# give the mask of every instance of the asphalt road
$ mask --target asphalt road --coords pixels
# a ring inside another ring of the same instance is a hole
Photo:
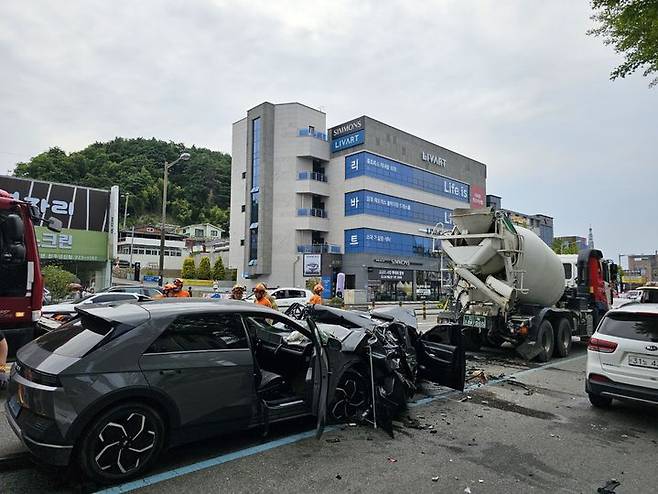
[[[613,477],[621,483],[615,493],[655,492],[654,458],[658,450],[658,429],[655,424],[656,410],[616,402],[611,410],[592,409],[584,392],[585,353],[583,344],[574,344],[573,356],[542,367],[532,366],[514,357],[510,349],[468,355],[468,390],[464,393],[449,393],[443,388],[428,385],[395,425],[394,437],[373,428],[341,426],[327,431],[319,441],[312,437],[312,421],[274,427],[267,439],[252,433],[217,438],[168,452],[153,475],[133,484],[114,487],[106,492],[174,493],[189,492],[434,492],[511,493],[544,492],[593,493]],[[0,493],[92,492],[97,488],[42,468],[27,468],[10,472],[0,472]],[[7,449],[7,431],[0,415],[0,452]]]

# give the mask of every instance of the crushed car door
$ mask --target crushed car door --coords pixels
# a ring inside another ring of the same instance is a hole
[[[313,320],[308,317],[307,321],[309,329],[312,334],[312,338],[314,346],[313,381],[313,402],[312,413],[317,416],[316,438],[320,438],[324,430],[326,419],[326,415],[328,396],[328,386],[329,366],[324,343],[320,332],[317,326]]]
[[[436,326],[420,336],[417,345],[417,354],[422,377],[457,390],[463,390],[465,382],[465,357],[462,328],[458,325],[446,324]]]

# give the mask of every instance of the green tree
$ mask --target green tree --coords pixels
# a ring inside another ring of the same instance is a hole
[[[49,265],[42,268],[42,273],[46,287],[50,290],[53,301],[62,299],[68,294],[68,286],[75,281],[76,278],[74,274],[56,265]]]
[[[579,250],[578,246],[575,242],[571,242],[563,241],[558,238],[554,238],[553,242],[551,247],[555,253],[560,254],[578,254]]]
[[[311,278],[307,278],[306,281],[306,288],[311,291],[316,284],[322,284],[322,282],[321,278],[317,277],[313,277]]]
[[[227,154],[193,146],[189,148],[179,143],[167,142],[155,139],[132,139],[116,138],[112,141],[93,143],[82,150],[67,154],[59,148],[52,148],[15,167],[14,174],[19,177],[61,182],[106,189],[114,185],[119,185],[121,193],[129,192],[128,209],[130,225],[151,222],[143,220],[155,219],[159,221],[163,181],[163,165],[165,161],[172,162],[184,151],[190,152],[190,161],[180,162],[170,170],[168,193],[168,222],[180,225],[208,221],[227,230],[230,199],[231,157]],[[122,199],[121,210],[124,204]]]
[[[181,273],[181,277],[185,279],[196,279],[197,275],[196,272],[196,268],[194,260],[195,259],[191,257],[187,257],[183,262]]]
[[[222,280],[226,279],[226,272],[221,256],[218,256],[213,266],[212,275],[213,280]]]
[[[624,55],[625,61],[612,71],[610,76],[611,80],[625,77],[640,69],[645,77],[658,72],[658,0],[592,0],[591,4],[595,14],[590,18],[598,23],[597,27],[589,30],[587,34],[603,38],[604,44],[613,46],[616,52]],[[658,85],[658,76],[650,82],[650,87]]]
[[[202,257],[199,264],[197,271],[197,278],[204,280],[210,280],[212,275],[210,261],[209,257]]]

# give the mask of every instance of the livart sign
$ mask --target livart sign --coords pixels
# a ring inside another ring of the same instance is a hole
[[[443,168],[446,168],[446,160],[438,155],[430,153],[423,151],[421,154],[421,159],[426,162],[436,165]]]

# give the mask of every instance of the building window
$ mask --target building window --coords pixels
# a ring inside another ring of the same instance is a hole
[[[259,117],[252,121],[252,151],[251,174],[252,187],[251,192],[251,214],[250,220],[251,224],[257,224],[259,216],[258,203],[259,205],[259,188],[260,166],[260,152],[261,130],[261,121]],[[255,228],[250,230],[249,249],[249,258],[252,262],[257,259],[258,228]]]
[[[203,237],[204,235],[204,230],[202,229],[196,228],[195,231],[194,236],[197,237]]]
[[[246,210],[246,205],[242,204],[244,205],[241,205],[241,212],[245,212]]]
[[[245,243],[245,239],[241,239],[240,242],[240,246],[244,246]]]
[[[246,179],[246,171],[243,171],[241,175],[242,179]]]
[[[218,235],[218,231],[216,230],[211,230],[210,235],[211,233],[211,237],[217,237]]]
[[[314,126],[309,125],[308,128],[309,133],[310,135],[314,135],[315,131],[315,130]]]

